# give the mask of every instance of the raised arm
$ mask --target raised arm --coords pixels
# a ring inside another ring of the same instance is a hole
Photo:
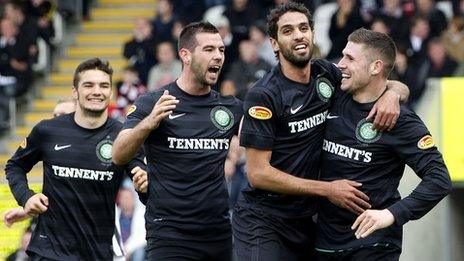
[[[128,128],[121,131],[114,142],[112,159],[115,164],[120,165],[125,164],[131,160],[141,148],[148,135],[159,126],[161,120],[171,114],[176,105],[179,101],[167,91],[166,89],[162,95],[158,100],[154,106],[150,114],[149,114],[133,128]]]

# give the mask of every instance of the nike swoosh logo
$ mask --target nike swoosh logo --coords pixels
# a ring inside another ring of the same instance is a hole
[[[174,115],[170,114],[169,117],[168,115],[169,119],[173,120],[171,119],[176,119],[177,118],[185,115],[187,113],[182,113],[180,114]]]
[[[338,116],[332,115],[329,113],[326,118],[329,119],[335,119],[340,117]]]
[[[55,151],[57,151],[71,147],[71,145],[67,145],[59,146],[57,143],[54,148]]]
[[[290,113],[293,114],[297,113],[301,108],[302,108],[303,104],[294,109],[292,108],[290,109]]]

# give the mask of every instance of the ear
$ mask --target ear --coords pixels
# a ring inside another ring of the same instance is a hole
[[[382,60],[375,60],[370,64],[369,73],[373,76],[375,76],[381,73],[384,68],[384,64]]]
[[[72,95],[73,99],[77,101],[78,99],[78,93],[77,88],[73,86],[72,89]]]
[[[181,60],[184,64],[190,64],[191,60],[191,52],[188,50],[184,48],[180,49],[178,53]]]
[[[273,38],[270,38],[270,41],[272,48],[274,52],[275,53],[280,51],[280,50],[277,40]]]

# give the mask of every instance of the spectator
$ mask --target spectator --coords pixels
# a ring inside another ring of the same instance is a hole
[[[435,0],[416,0],[416,14],[419,15],[425,16],[429,22],[430,34],[429,33],[430,38],[440,36],[442,32],[446,29],[447,25],[447,19],[444,13],[436,7]]]
[[[151,91],[157,90],[163,86],[175,80],[180,75],[182,68],[182,63],[177,59],[175,50],[173,44],[170,42],[162,42],[157,45],[156,51],[156,56],[158,63],[150,69],[149,73],[148,82],[148,90]]]
[[[390,28],[385,21],[381,18],[377,17],[378,18],[374,18],[370,27],[372,31],[383,33],[389,35],[390,35],[391,31]]]
[[[38,27],[37,23],[30,17],[26,16],[23,7],[18,3],[12,1],[5,4],[4,17],[9,19],[13,21],[18,26],[19,30],[18,34],[18,38],[27,45],[30,57],[36,58],[38,51],[37,47]]]
[[[373,16],[375,21],[376,18],[382,19],[385,23],[390,29],[390,34],[392,38],[396,41],[406,38],[408,34],[408,22],[409,24],[408,18],[404,15],[401,3],[401,0],[383,0],[383,6],[375,11],[374,10]]]
[[[262,59],[271,65],[277,65],[277,60],[275,54],[271,46],[269,37],[267,33],[266,24],[263,20],[258,20],[251,25],[249,32],[249,38],[255,45],[258,53],[258,57]]]
[[[254,21],[259,18],[259,10],[251,1],[245,0],[232,0],[232,3],[226,6],[226,8],[223,14],[229,20],[230,24],[231,31],[235,38],[239,41],[248,38],[248,29]]]
[[[355,0],[337,0],[339,7],[335,14],[332,15],[329,31],[329,36],[332,42],[332,46],[326,58],[332,61],[337,61],[342,55],[342,51],[345,46],[347,42],[348,35],[358,28],[363,27],[364,23],[363,19],[361,17],[360,12]]]
[[[33,260],[26,254],[26,250],[29,244],[31,237],[32,231],[31,226],[27,227],[23,234],[21,238],[20,247],[6,258],[6,261],[26,261]]]
[[[156,43],[155,39],[152,34],[152,27],[149,20],[144,18],[138,18],[135,22],[133,37],[130,41],[126,42],[124,46],[124,57],[129,60],[129,64],[135,68],[139,74],[139,78],[143,84],[146,84],[149,70],[156,63],[155,50]]]
[[[427,51],[429,63],[429,68],[427,76],[428,78],[433,77],[441,78],[442,77],[449,77],[453,75],[459,64],[447,54],[444,44],[440,38],[434,38],[429,41]]]
[[[173,41],[172,35],[172,31],[174,24],[178,19],[174,12],[174,8],[173,3],[169,0],[158,0],[156,6],[156,18],[152,21],[152,25],[153,35],[156,35],[157,42],[169,41]]]
[[[239,40],[233,35],[228,18],[224,16],[220,16],[219,18],[210,22],[215,26],[216,26],[223,41],[225,46],[225,54],[224,63],[222,67],[218,82],[216,86],[213,86],[213,89],[217,90],[217,87],[221,85],[223,81],[225,76],[229,71],[233,62],[238,58],[239,54],[238,48]]]
[[[51,2],[47,0],[30,0],[25,2],[26,8],[26,14],[32,17],[36,22],[38,26],[38,35],[47,42],[50,47],[50,41],[54,34],[54,28],[52,23],[53,13],[55,8]]]
[[[425,58],[427,42],[429,38],[430,27],[427,18],[423,16],[419,16],[412,18],[409,35],[403,44],[407,45],[407,54],[409,58],[409,64],[415,66],[421,64]]]
[[[0,23],[0,74],[3,76],[11,76],[12,80],[10,84],[2,83],[0,81],[0,86],[6,86],[11,84],[15,84],[15,88],[13,94],[17,96],[23,94],[28,90],[32,74],[30,63],[31,59],[29,54],[27,42],[22,40],[19,35],[19,28],[14,22],[14,21],[8,18],[3,18]],[[0,91],[5,97],[4,88],[0,88]]]
[[[177,17],[182,18],[183,22],[185,25],[192,22],[196,21],[200,21],[203,15],[206,10],[206,6],[203,0],[171,0],[171,4],[172,3],[174,7],[174,12],[179,16]],[[216,2],[220,2],[221,1],[215,0]]]
[[[126,260],[135,261],[141,261],[145,260],[146,253],[145,249],[146,243],[145,237],[146,233],[144,216],[145,208],[142,204],[137,203],[135,192],[132,187],[130,180],[128,182],[124,182],[122,187],[119,190],[117,204],[116,215],[119,219],[119,224],[121,233],[121,237],[126,255]],[[128,183],[130,186],[124,185]]]
[[[464,63],[464,17],[454,17],[449,23],[447,29],[442,36],[443,42],[445,46],[447,52],[452,58],[460,63]]]
[[[110,113],[110,117],[115,119],[122,120],[126,114],[126,110],[135,100],[137,98],[146,91],[146,87],[142,83],[138,76],[138,72],[134,68],[129,66],[124,69],[122,77],[122,81],[116,82],[117,91],[115,108],[112,109]]]
[[[258,57],[258,52],[256,47],[250,40],[245,40],[240,43],[239,48],[240,58],[232,64],[230,72],[226,75],[225,80],[221,86],[221,91],[223,95],[228,94],[233,94],[243,101],[249,89],[255,82],[263,77],[271,68],[270,64]]]
[[[418,70],[418,66],[409,66],[409,59],[407,55],[407,48],[403,45],[399,44],[397,47],[397,53],[395,61],[395,65],[391,73],[389,78],[392,80],[397,80],[404,83],[409,87],[410,91],[410,96],[408,100],[408,104],[413,105],[418,99],[422,93],[423,87],[425,83],[425,76],[424,72],[422,81]]]

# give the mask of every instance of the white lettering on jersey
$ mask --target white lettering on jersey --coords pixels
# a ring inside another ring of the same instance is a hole
[[[370,162],[372,159],[372,152],[364,151],[366,150],[361,150],[343,145],[330,141],[324,139],[323,144],[323,150],[328,152],[334,154],[347,158],[356,160],[357,161],[361,161],[361,160],[366,163]]]
[[[229,139],[207,139],[203,138],[197,139],[192,139],[194,138],[189,139],[170,137],[167,138],[169,144],[169,148],[175,149],[188,150],[225,150],[229,149]]]
[[[290,122],[289,121],[288,125],[290,128],[290,132],[293,133],[305,131],[312,128],[325,122],[328,112],[329,111],[324,111],[324,112],[317,114],[303,120]]]
[[[53,165],[52,164],[52,168],[55,176],[70,178],[86,179],[91,180],[108,181],[112,180],[114,172],[112,171],[104,171],[85,169],[76,168],[64,167]]]

